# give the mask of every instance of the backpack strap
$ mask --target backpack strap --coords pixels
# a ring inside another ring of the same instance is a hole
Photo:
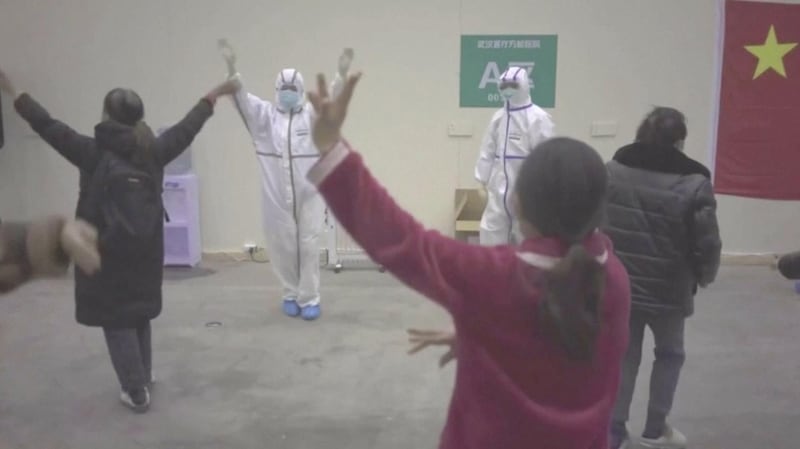
[[[94,225],[101,229],[105,224],[103,222],[102,205],[106,195],[106,188],[105,184],[109,170],[113,155],[108,151],[103,151],[95,168],[91,175],[90,180],[88,185],[86,213],[88,213],[87,219]]]

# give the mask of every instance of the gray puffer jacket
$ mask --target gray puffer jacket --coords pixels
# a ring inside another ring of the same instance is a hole
[[[653,313],[678,312],[688,316],[694,312],[694,297],[698,286],[705,287],[714,281],[720,264],[721,244],[716,214],[716,204],[709,172],[704,166],[672,148],[657,147],[634,143],[619,150],[612,161],[608,163],[609,185],[606,232],[612,239],[617,253],[627,270],[631,280],[633,309]]]

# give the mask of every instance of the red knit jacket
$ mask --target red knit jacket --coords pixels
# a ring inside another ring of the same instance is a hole
[[[310,171],[309,177],[317,186],[340,223],[371,257],[406,284],[446,308],[453,317],[457,335],[457,367],[455,387],[440,445],[444,449],[607,449],[611,411],[617,394],[622,358],[627,346],[630,292],[627,274],[614,253],[609,239],[598,231],[587,238],[583,245],[606,267],[606,286],[601,308],[602,324],[593,360],[589,362],[572,361],[560,346],[536,327],[540,292],[535,282],[541,270],[551,268],[566,251],[565,245],[553,238],[528,239],[520,246],[483,247],[466,244],[426,229],[409,214],[399,207],[368,171],[359,155],[341,142]]]

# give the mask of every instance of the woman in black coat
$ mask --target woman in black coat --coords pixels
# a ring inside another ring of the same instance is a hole
[[[47,111],[28,94],[17,94],[7,77],[0,71],[0,87],[15,98],[15,109],[45,141],[80,170],[80,191],[76,215],[98,228],[102,268],[95,275],[88,275],[79,270],[75,272],[76,319],[80,324],[103,328],[111,357],[122,387],[121,400],[135,411],[144,412],[150,407],[149,386],[152,382],[151,358],[150,321],[159,315],[162,308],[163,254],[163,221],[160,216],[153,227],[152,237],[127,250],[114,249],[117,237],[107,219],[97,212],[100,200],[108,189],[108,180],[95,172],[107,169],[110,158],[149,175],[159,194],[149,196],[147,203],[142,195],[142,204],[126,204],[135,212],[140,211],[143,215],[155,208],[162,212],[163,205],[160,193],[165,166],[185,150],[213,113],[213,107],[218,97],[231,94],[237,89],[237,81],[230,81],[219,85],[202,98],[181,121],[156,138],[144,121],[144,107],[139,96],[130,89],[115,89],[108,93],[103,103],[103,119],[95,128],[94,137],[81,135],[65,124],[52,118]]]

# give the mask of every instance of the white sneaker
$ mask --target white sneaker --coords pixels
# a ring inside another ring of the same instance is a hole
[[[657,439],[640,438],[639,444],[643,447],[650,449],[686,449],[688,442],[686,436],[676,429],[675,429],[668,425],[665,429],[664,435]]]
[[[121,402],[129,408],[137,413],[144,413],[149,410],[150,402],[149,388],[145,387],[142,393],[132,396],[126,391],[121,391],[120,398]]]

